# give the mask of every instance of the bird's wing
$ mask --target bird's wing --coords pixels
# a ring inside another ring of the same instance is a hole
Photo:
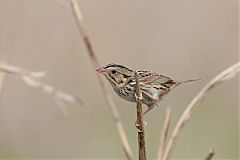
[[[169,93],[169,92],[171,88],[167,87],[163,85],[160,85],[156,83],[152,84],[143,84],[141,85],[141,89],[143,93],[143,94],[152,99],[156,101],[159,101],[161,97]]]
[[[140,77],[140,82],[147,84],[158,84],[162,85],[162,86],[170,89],[179,84],[179,82],[175,81],[170,78],[166,76],[157,74],[149,71],[137,71]]]
[[[138,71],[138,73],[140,77],[140,81],[141,87],[143,94],[144,94],[148,97],[157,101],[159,101],[159,98],[162,96],[166,94],[173,88],[179,84],[179,82],[175,81],[168,77],[163,75],[159,75],[155,73],[148,71]]]
[[[151,87],[147,88],[145,87],[141,87],[141,90],[144,95],[150,99],[152,99],[156,101],[159,101],[159,97],[160,99],[159,95],[159,91],[155,88]]]
[[[160,75],[159,78],[154,81],[154,83],[159,83],[163,86],[161,87],[164,88],[171,89],[180,84],[178,81],[173,80],[170,78],[166,76],[162,75]]]
[[[142,71],[137,71],[139,75],[139,78],[140,82],[147,84],[156,80],[159,78],[159,75],[155,73],[149,71],[141,70]]]

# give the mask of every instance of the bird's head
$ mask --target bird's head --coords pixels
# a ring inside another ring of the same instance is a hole
[[[126,85],[129,82],[134,79],[134,71],[124,66],[112,63],[110,64],[108,64],[96,70],[98,72],[104,75],[114,88],[115,87],[122,87]]]

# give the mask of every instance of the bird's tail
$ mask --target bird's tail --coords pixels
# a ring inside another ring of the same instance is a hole
[[[202,79],[199,78],[197,79],[192,79],[188,80],[180,81],[177,83],[182,84],[192,82],[197,81]]]

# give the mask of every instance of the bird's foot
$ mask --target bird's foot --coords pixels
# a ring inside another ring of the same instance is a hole
[[[142,94],[140,94],[140,98],[135,92],[135,96],[136,100],[142,100],[143,98]]]
[[[142,132],[142,130],[140,128],[140,124],[137,123],[137,121],[135,121],[135,128],[138,132]],[[143,127],[146,127],[147,126],[147,122],[145,121],[143,121]]]

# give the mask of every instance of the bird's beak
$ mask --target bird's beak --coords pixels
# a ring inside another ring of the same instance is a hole
[[[100,69],[99,67],[96,71],[104,75],[108,75],[107,74],[106,68],[105,70],[102,66]]]

